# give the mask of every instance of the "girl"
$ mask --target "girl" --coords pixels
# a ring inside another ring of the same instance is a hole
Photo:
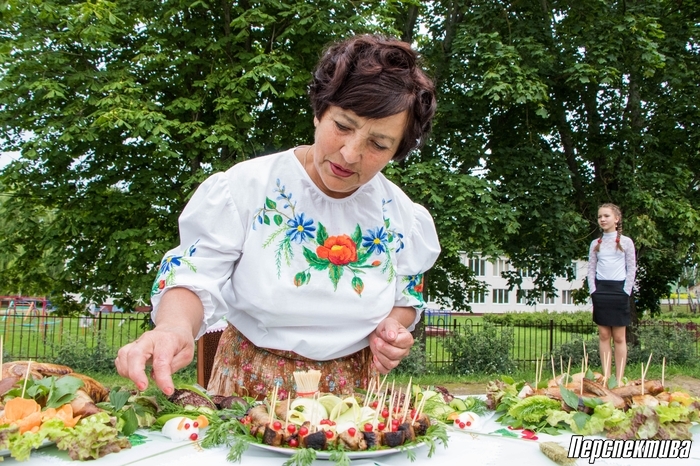
[[[636,263],[634,244],[630,238],[622,235],[622,214],[618,206],[606,202],[598,208],[598,222],[603,234],[591,243],[589,251],[589,260],[588,281],[593,307],[593,320],[599,327],[599,349],[605,380],[609,380],[611,369],[612,356],[611,337],[614,342],[617,385],[622,385],[627,353],[626,340],[626,328],[630,323],[630,298],[635,281]]]

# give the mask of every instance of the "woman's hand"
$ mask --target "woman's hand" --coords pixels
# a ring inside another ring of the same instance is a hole
[[[370,348],[373,354],[373,362],[378,371],[383,374],[386,374],[398,365],[402,359],[408,355],[414,342],[414,338],[404,325],[395,318],[391,316],[385,318],[369,336],[369,340]]]
[[[136,385],[137,389],[143,391],[148,387],[148,379],[145,371],[147,364],[152,366],[151,374],[157,386],[168,396],[174,392],[174,386],[171,375],[178,370],[185,367],[193,360],[194,352],[194,341],[189,328],[158,326],[153,330],[146,332],[135,341],[126,345],[119,350],[115,363],[118,372],[121,376],[131,379]]]
[[[158,387],[168,396],[175,392],[171,374],[185,367],[194,359],[194,339],[202,323],[203,317],[203,306],[198,296],[190,290],[183,288],[172,288],[162,295],[155,318],[156,328],[145,333],[135,341],[121,348],[115,361],[115,365],[119,374],[130,379],[135,383],[138,390],[145,390],[149,383],[145,372],[147,364],[152,366],[151,375]]]

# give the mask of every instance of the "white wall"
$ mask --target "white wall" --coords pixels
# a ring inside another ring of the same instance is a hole
[[[473,313],[532,312],[545,310],[561,312],[571,312],[583,310],[593,310],[590,300],[584,305],[569,304],[564,300],[571,291],[582,287],[587,275],[588,263],[584,261],[575,261],[576,270],[575,279],[570,282],[563,278],[557,277],[554,284],[558,296],[551,298],[548,303],[545,299],[533,306],[518,302],[516,288],[507,292],[507,280],[501,276],[500,269],[506,267],[510,269],[510,265],[505,257],[501,257],[498,261],[492,262],[489,258],[477,259],[479,262],[471,269],[479,271],[476,277],[479,281],[485,282],[488,288],[484,295],[484,303],[470,302]],[[534,289],[532,278],[523,277],[522,289]],[[439,309],[444,306],[429,302],[426,307],[430,309]],[[465,254],[462,259],[464,264],[469,266],[469,259]],[[502,301],[507,297],[507,303]]]

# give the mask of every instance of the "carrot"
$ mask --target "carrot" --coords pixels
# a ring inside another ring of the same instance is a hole
[[[9,400],[5,403],[5,411],[4,416],[6,420],[10,422],[22,420],[35,413],[40,413],[41,407],[35,400],[22,398],[17,397]]]
[[[19,428],[20,435],[37,427],[37,431],[41,424],[42,418],[42,412],[35,412],[22,419],[14,421],[14,422]]]

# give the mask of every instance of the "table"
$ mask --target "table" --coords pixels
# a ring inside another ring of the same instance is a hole
[[[409,464],[420,466],[441,466],[450,464],[508,466],[518,465],[551,466],[556,464],[540,453],[538,442],[552,440],[568,448],[570,436],[555,436],[541,435],[538,441],[501,437],[496,435],[458,432],[450,430],[448,448],[438,445],[432,457],[428,458],[428,446],[422,446],[415,449],[416,459],[414,463],[410,463],[405,453],[400,452],[371,459],[352,460],[352,466],[402,466]],[[140,466],[166,464],[170,466],[207,466],[233,464],[226,461],[227,448],[203,449],[193,442],[176,443],[156,432],[138,431],[146,437],[144,443],[118,453],[111,454],[89,463],[95,466]],[[594,464],[613,466],[660,466],[672,461],[674,466],[700,465],[700,445],[696,441],[691,448],[690,459],[620,459],[598,458]],[[5,458],[4,465],[47,466],[77,466],[84,463],[70,461],[66,453],[53,447],[46,447],[33,453],[29,461],[21,463],[11,458]],[[247,466],[279,466],[287,460],[287,456],[249,446],[240,464]],[[692,429],[695,439],[700,437],[700,426],[696,425]],[[333,466],[329,461],[316,460],[314,465]],[[578,465],[590,464],[587,459],[578,459]]]

